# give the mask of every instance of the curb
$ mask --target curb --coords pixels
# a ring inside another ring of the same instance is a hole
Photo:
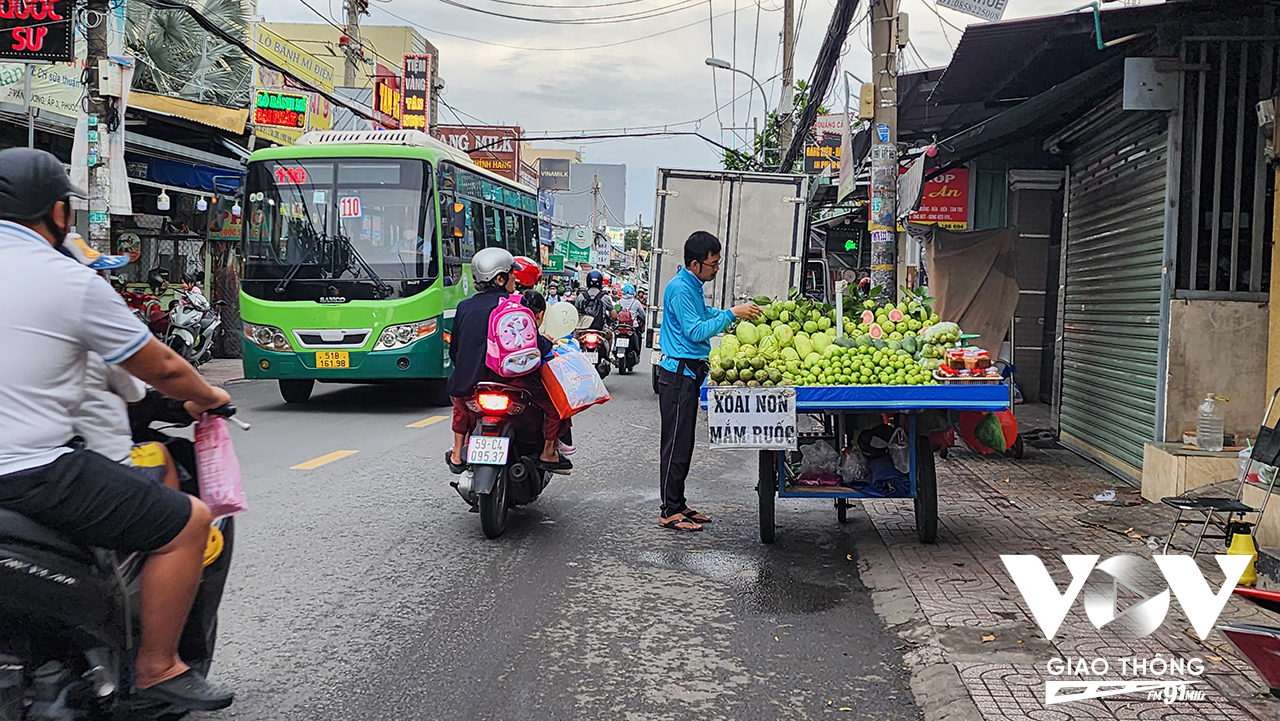
[[[927,621],[916,599],[862,505],[850,506],[848,512],[851,521],[856,519],[858,526],[854,541],[862,583],[871,592],[874,611],[905,641],[904,664],[911,672],[910,687],[918,707],[927,721],[982,721],[983,717],[962,681],[954,664],[947,659],[947,652],[938,639],[937,632]]]

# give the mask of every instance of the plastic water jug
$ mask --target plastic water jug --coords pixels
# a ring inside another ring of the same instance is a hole
[[[1224,413],[1220,404],[1229,399],[1209,394],[1200,405],[1197,412],[1196,431],[1196,445],[1200,450],[1216,452],[1222,451],[1223,447],[1224,423]]]

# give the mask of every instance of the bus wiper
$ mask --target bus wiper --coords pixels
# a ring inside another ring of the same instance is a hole
[[[379,276],[365,260],[348,237],[342,233],[333,237],[340,241],[355,262],[374,284],[376,290],[375,294],[379,300],[392,296],[395,292],[394,288]],[[353,276],[359,276],[348,262],[347,270],[353,271]]]
[[[308,224],[295,226],[298,240],[306,242],[301,253],[301,259],[291,265],[284,276],[274,289],[276,294],[284,294],[288,286],[303,266],[310,262],[314,263],[315,246],[317,241],[323,241],[323,236],[315,232],[314,225]]]

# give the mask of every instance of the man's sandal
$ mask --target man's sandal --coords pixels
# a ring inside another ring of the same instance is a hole
[[[711,523],[712,519],[704,514],[690,508],[687,508],[680,512],[685,518],[699,524],[704,524]]]
[[[447,449],[445,459],[450,471],[455,475],[459,475],[465,472],[467,466],[465,462],[461,464],[454,464],[452,461],[452,451]],[[463,456],[465,459],[465,448]]]
[[[699,532],[703,530],[702,526],[687,518],[682,516],[676,516],[665,521],[659,520],[662,527],[674,530],[688,532]]]

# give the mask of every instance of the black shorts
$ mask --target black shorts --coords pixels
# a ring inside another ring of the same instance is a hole
[[[122,465],[92,451],[76,450],[64,454],[48,465],[0,476],[0,507],[17,512],[39,523],[62,533],[77,544],[126,552],[156,550],[168,544],[184,529],[191,515],[191,501],[185,494],[149,480],[135,469]]]

